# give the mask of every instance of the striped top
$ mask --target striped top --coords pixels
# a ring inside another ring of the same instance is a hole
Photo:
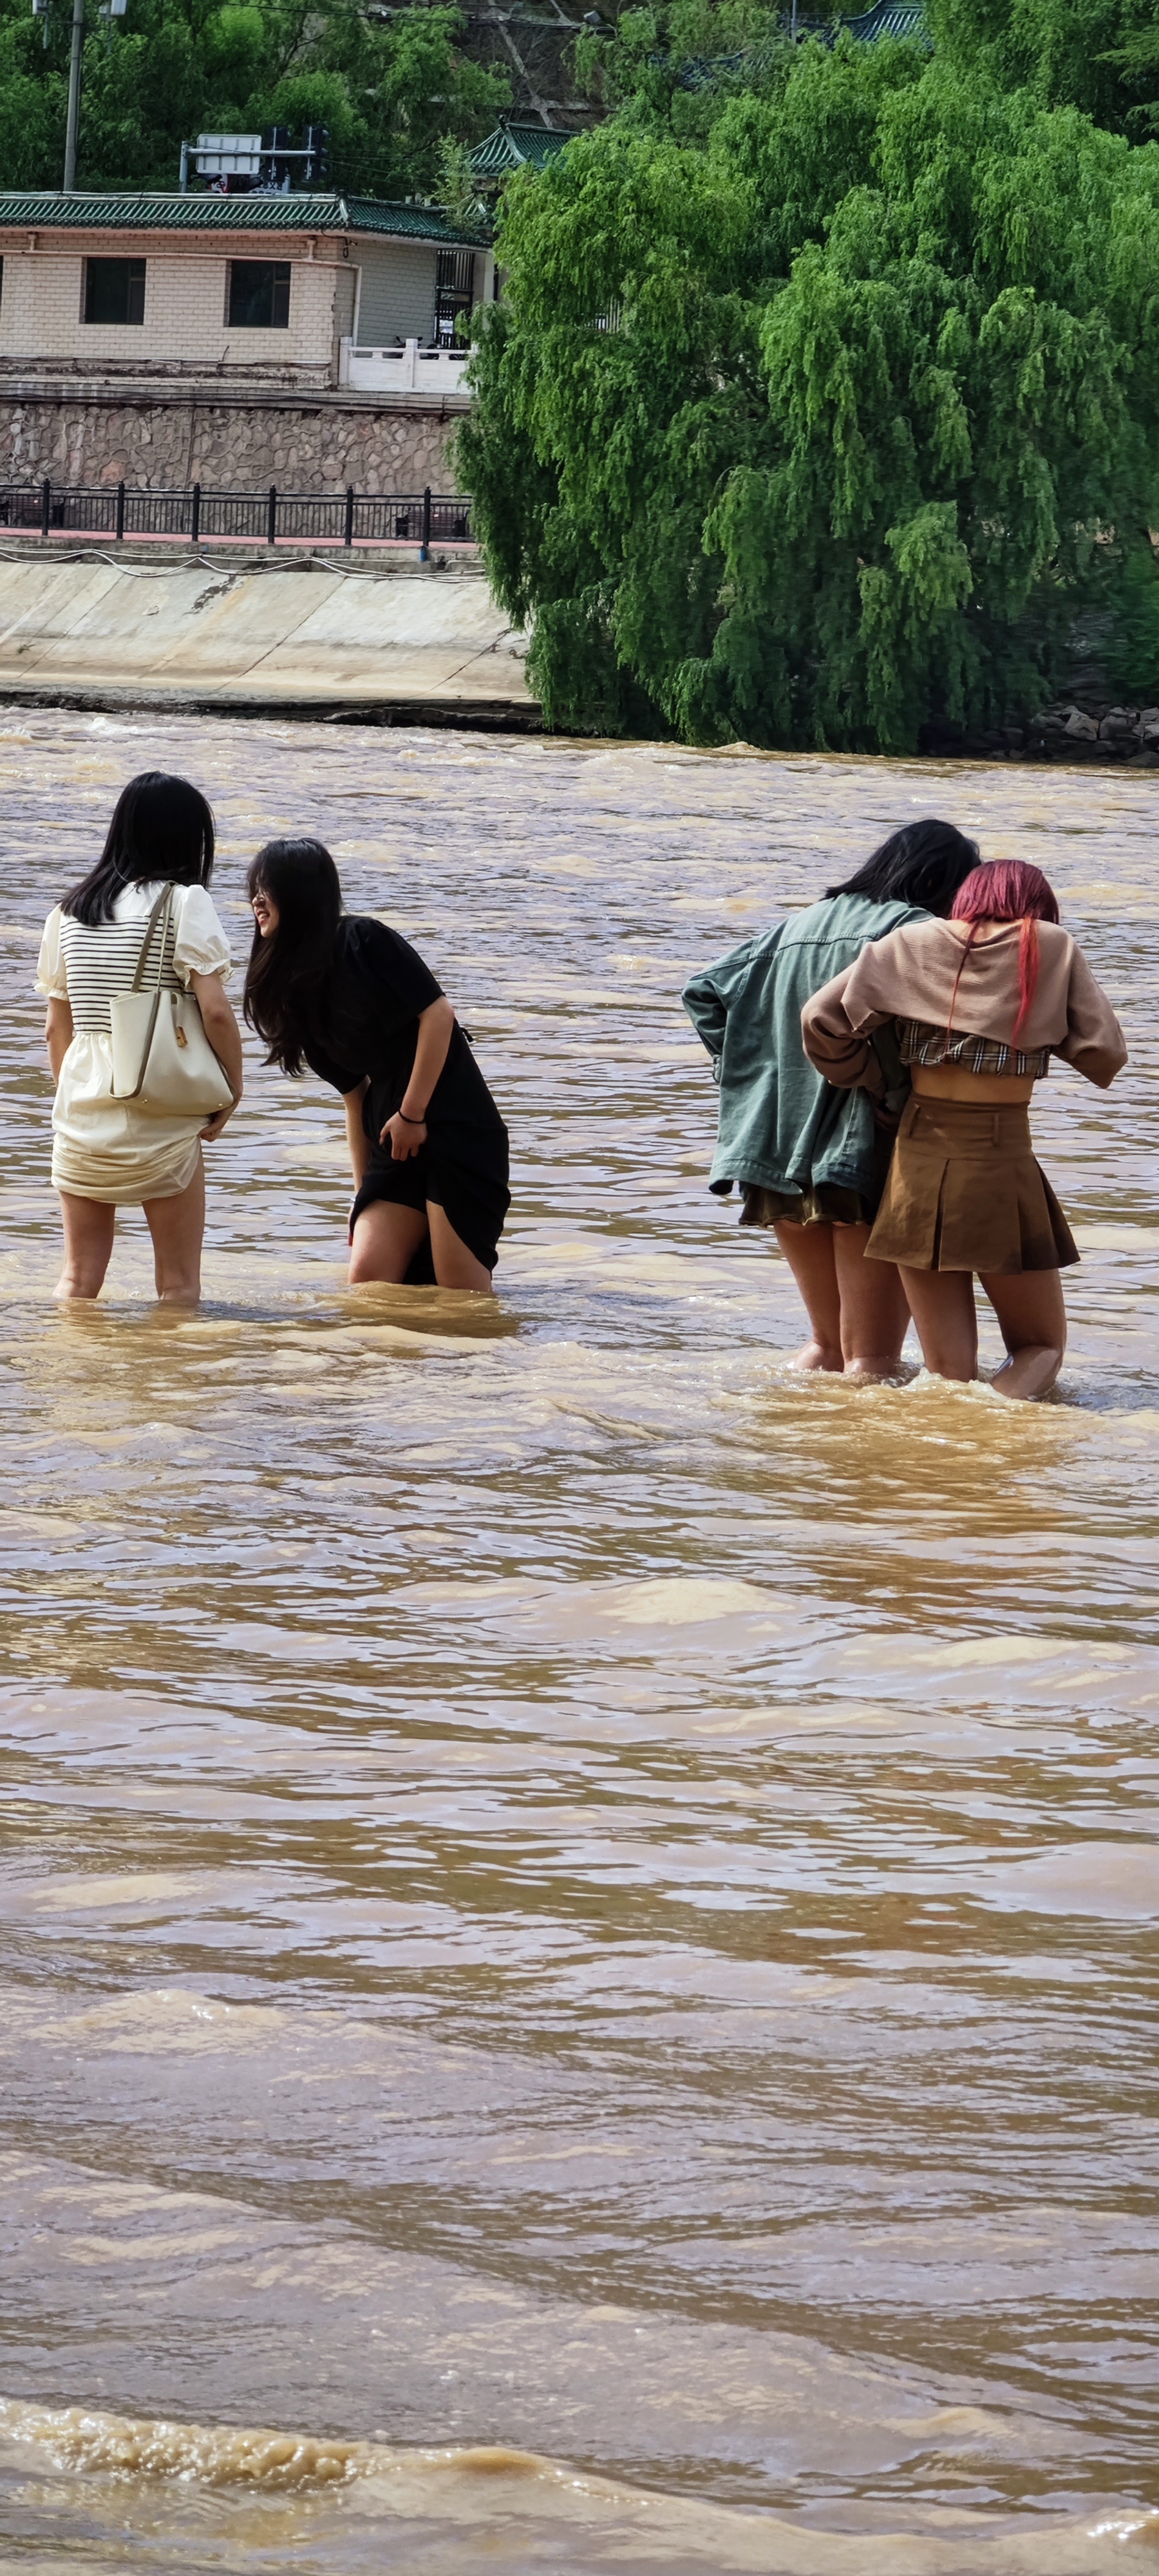
[[[132,990],[149,917],[162,891],[161,883],[127,885],[117,899],[113,920],[90,928],[56,907],[46,922],[38,966],[37,989],[49,997],[69,1000],[75,1034],[111,1038],[111,1001]],[[146,990],[156,986],[159,962],[163,989],[185,990],[192,972],[225,974],[230,964],[230,946],[207,891],[199,886],[177,886],[161,958],[161,922],[153,926],[141,981]]]
[[[936,1067],[943,1063],[958,1066],[978,1075],[1043,1078],[1049,1070],[1051,1048],[1023,1050],[996,1039],[963,1031],[947,1032],[944,1027],[910,1018],[898,1022],[899,1048],[903,1064]]]
[[[142,946],[142,929],[140,921],[114,922],[90,927],[62,913],[59,937],[60,953],[75,1030],[111,1034],[111,1000],[132,990]],[[161,959],[161,921],[151,930],[141,985],[152,989],[159,979],[165,989],[182,990],[182,981],[174,967],[176,925],[171,912],[164,934],[164,955]]]

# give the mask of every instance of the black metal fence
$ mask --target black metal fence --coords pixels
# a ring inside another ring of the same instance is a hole
[[[140,489],[121,483],[96,487],[67,487],[47,480],[31,485],[0,484],[0,530],[36,532],[45,540],[61,534],[110,537],[115,543],[142,536],[197,545],[206,540],[266,545],[316,543],[342,547],[397,544],[416,545],[424,556],[432,545],[472,543],[469,500],[458,496],[435,496],[430,489],[410,495],[369,495],[349,487],[334,494],[302,494],[269,487],[257,492],[225,491],[195,483],[182,490]]]

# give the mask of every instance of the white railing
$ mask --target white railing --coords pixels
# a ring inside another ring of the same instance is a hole
[[[339,343],[339,384],[367,392],[410,391],[442,395],[451,394],[470,399],[463,378],[469,352],[421,346],[417,339],[382,347],[357,346],[348,336]]]

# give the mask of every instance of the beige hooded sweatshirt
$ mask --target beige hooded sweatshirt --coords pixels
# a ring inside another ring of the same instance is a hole
[[[870,1041],[873,1032],[891,1019],[916,1020],[940,1028],[948,1026],[955,979],[962,968],[953,1009],[953,1029],[1011,1044],[1019,1006],[1020,923],[982,925],[964,957],[970,924],[932,918],[905,924],[881,940],[867,944],[855,962],[809,999],[802,1011],[802,1036],[808,1058],[831,1084],[880,1092],[885,1083]],[[1128,1059],[1119,1021],[1072,937],[1058,925],[1038,922],[1039,972],[1033,1004],[1016,1042],[1026,1053],[1049,1048],[1100,1088],[1107,1088]]]

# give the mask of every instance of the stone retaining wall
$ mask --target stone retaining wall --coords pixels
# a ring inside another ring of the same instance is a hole
[[[1117,705],[1105,710],[1065,700],[1055,704],[1030,721],[1027,730],[1027,748],[1038,757],[1126,762],[1135,767],[1159,767],[1159,705],[1138,709]]]
[[[971,733],[960,725],[935,721],[923,727],[918,741],[920,750],[933,756],[1099,764],[1118,763],[1146,769],[1159,769],[1159,705],[1140,709],[1107,705],[1105,699],[1093,695],[1086,701],[1064,698],[1026,720]]]
[[[152,488],[184,488],[196,481],[211,487],[250,490],[276,484],[288,490],[332,492],[351,484],[362,492],[458,491],[449,452],[455,421],[429,409],[382,406],[367,398],[217,395],[203,388],[102,397],[0,389],[0,481],[34,483],[46,478],[73,486],[125,483]]]

